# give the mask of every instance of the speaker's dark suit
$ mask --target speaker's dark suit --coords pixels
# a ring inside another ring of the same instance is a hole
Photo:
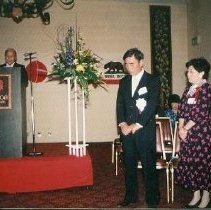
[[[20,67],[21,71],[21,81],[26,87],[28,84],[28,78],[26,70],[24,65],[18,64],[19,63],[14,63],[13,67],[15,68],[16,67]],[[6,64],[2,64],[1,66],[0,64],[0,67],[6,67]]]
[[[133,134],[125,135],[121,134],[121,138],[123,142],[124,168],[125,166],[125,180],[126,190],[125,199],[131,201],[136,201],[138,198],[137,169],[137,159],[141,160],[143,168],[143,173],[145,189],[145,196],[147,204],[157,204],[157,195],[158,191],[156,171],[156,150],[155,115],[159,100],[160,88],[160,83],[158,78],[146,72],[145,71],[132,98],[132,76],[130,75],[125,76],[120,82],[118,91],[117,100],[117,120],[118,126],[121,122],[125,122],[129,125],[133,123],[138,123],[144,127],[141,128]],[[140,113],[136,105],[136,101],[138,98],[142,98],[146,100],[147,104],[142,112]]]

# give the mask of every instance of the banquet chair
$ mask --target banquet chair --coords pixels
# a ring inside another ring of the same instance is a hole
[[[116,141],[120,139],[119,138],[115,138],[117,139],[113,139],[115,140],[113,141],[111,147],[112,145],[111,152],[111,156],[112,154],[111,159],[112,163],[114,163],[114,159],[115,145]]]
[[[163,134],[161,126],[161,122],[156,122],[156,153],[159,154],[159,155],[156,161],[156,169],[165,169],[166,171],[166,179],[167,197],[167,201],[169,204],[169,167],[166,157],[166,153],[164,147]],[[115,156],[115,174],[117,177],[118,173],[118,166],[122,157],[122,152],[123,154],[122,147],[122,143],[118,148],[117,146],[114,154]],[[137,168],[141,169],[142,167],[141,161],[138,161],[138,163]]]
[[[116,138],[112,143],[112,163],[115,163],[115,174],[117,177],[118,173],[118,164],[122,159],[122,142],[120,138]]]
[[[173,144],[173,150],[171,160],[169,162],[170,178],[171,185],[170,189],[171,193],[171,201],[174,202],[174,171],[178,164],[178,160],[179,156],[180,146],[179,131],[178,122],[176,122],[175,125],[174,133]]]
[[[164,147],[165,153],[171,154],[170,155],[171,158],[173,151],[173,131],[170,119],[170,117],[156,117],[156,122],[160,122],[161,124],[163,139],[164,143]]]

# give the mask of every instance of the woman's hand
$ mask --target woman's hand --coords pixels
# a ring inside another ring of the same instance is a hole
[[[182,141],[186,142],[187,134],[188,134],[188,130],[183,127],[182,127],[180,128],[179,129],[179,136]]]

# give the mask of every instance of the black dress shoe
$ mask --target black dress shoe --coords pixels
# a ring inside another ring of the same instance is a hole
[[[118,203],[117,207],[119,208],[128,206],[137,202],[136,200],[131,201],[125,200],[121,201],[123,202]]]
[[[190,209],[197,208],[199,207],[196,205],[186,205],[184,208]]]

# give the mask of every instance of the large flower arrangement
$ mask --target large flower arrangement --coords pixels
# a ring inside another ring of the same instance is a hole
[[[55,63],[53,63],[53,69],[51,74],[52,78],[56,78],[63,79],[69,77],[73,88],[74,84],[75,79],[87,97],[88,97],[89,93],[89,83],[96,87],[103,84],[103,78],[102,73],[99,72],[98,69],[100,61],[99,57],[94,54],[90,49],[85,49],[85,44],[81,35],[76,33],[76,39],[75,49],[73,49],[73,45],[74,33],[72,27],[70,27],[65,38],[64,43],[58,42],[59,46],[59,51],[55,57]]]

